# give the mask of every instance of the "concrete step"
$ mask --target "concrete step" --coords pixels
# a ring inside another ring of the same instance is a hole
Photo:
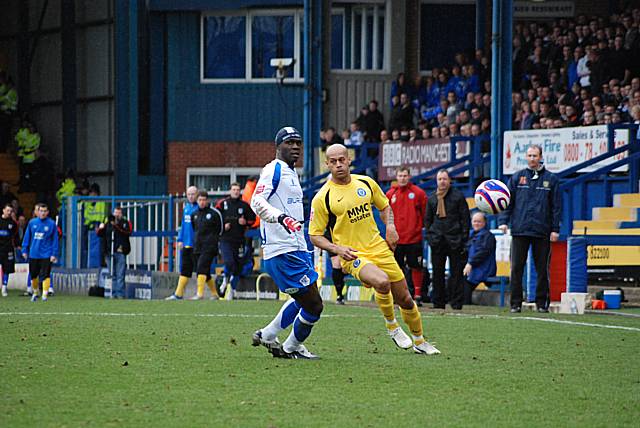
[[[634,235],[632,236],[640,235],[640,228],[628,228],[626,229],[587,229],[587,235]],[[584,229],[573,229],[571,234],[577,236],[584,235]]]
[[[623,221],[636,221],[638,218],[638,208],[618,207],[594,207],[592,210],[592,219],[595,220]]]
[[[574,220],[573,225],[573,229],[584,230],[584,228],[591,229],[617,229],[620,225],[620,221],[601,220],[597,221],[579,220]]]
[[[613,207],[629,207],[640,208],[640,193],[634,193],[630,194],[617,194],[613,196]]]

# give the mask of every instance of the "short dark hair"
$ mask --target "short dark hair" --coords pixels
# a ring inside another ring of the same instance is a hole
[[[400,166],[396,171],[396,173],[402,172],[406,172],[410,174],[410,169],[406,166]]]
[[[241,183],[236,182],[232,182],[230,185],[230,189],[235,186],[242,188],[243,187],[239,184]]]
[[[543,151],[542,147],[538,144],[530,144],[527,149],[532,148],[537,149],[539,151],[539,155],[542,156],[543,152]]]
[[[197,196],[198,198],[203,197],[208,199],[209,197],[208,192],[205,190],[199,190],[197,194]]]
[[[43,202],[40,202],[36,204],[36,207],[41,208],[47,209],[49,208],[47,204]]]
[[[114,211],[118,210],[121,211],[123,210],[121,206],[116,206],[115,208],[114,206]]]
[[[2,209],[9,207],[13,209],[13,205],[9,202],[5,203],[2,207]]]

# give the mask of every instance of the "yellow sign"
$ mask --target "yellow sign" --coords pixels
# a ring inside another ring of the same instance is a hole
[[[587,246],[587,266],[640,266],[640,246]]]

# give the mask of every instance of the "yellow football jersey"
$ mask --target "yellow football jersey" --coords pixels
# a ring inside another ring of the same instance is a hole
[[[327,227],[331,232],[333,242],[338,245],[349,246],[364,254],[379,254],[389,248],[381,236],[373,216],[372,207],[382,210],[389,205],[387,198],[377,183],[370,177],[352,174],[350,183],[346,185],[341,185],[329,180],[325,184],[315,196],[312,202],[311,222],[309,228],[309,235],[323,235]]]

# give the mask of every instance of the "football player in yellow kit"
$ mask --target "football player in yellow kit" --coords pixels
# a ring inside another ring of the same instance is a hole
[[[409,293],[404,275],[397,263],[392,252],[399,238],[395,228],[393,214],[387,198],[375,181],[369,177],[349,173],[350,160],[346,147],[340,144],[336,144],[329,147],[326,152],[326,164],[331,173],[330,178],[313,199],[309,233],[311,240],[315,246],[340,256],[343,269],[365,284],[374,288],[376,301],[386,321],[388,333],[397,346],[406,349],[413,348],[416,353],[429,355],[440,354],[439,350],[424,339],[421,317],[416,305]],[[386,242],[381,236],[373,216],[373,206],[378,209],[386,226]],[[402,317],[412,333],[412,339],[402,329],[395,318],[394,301],[399,305]],[[327,226],[331,233],[333,243],[323,236]]]

